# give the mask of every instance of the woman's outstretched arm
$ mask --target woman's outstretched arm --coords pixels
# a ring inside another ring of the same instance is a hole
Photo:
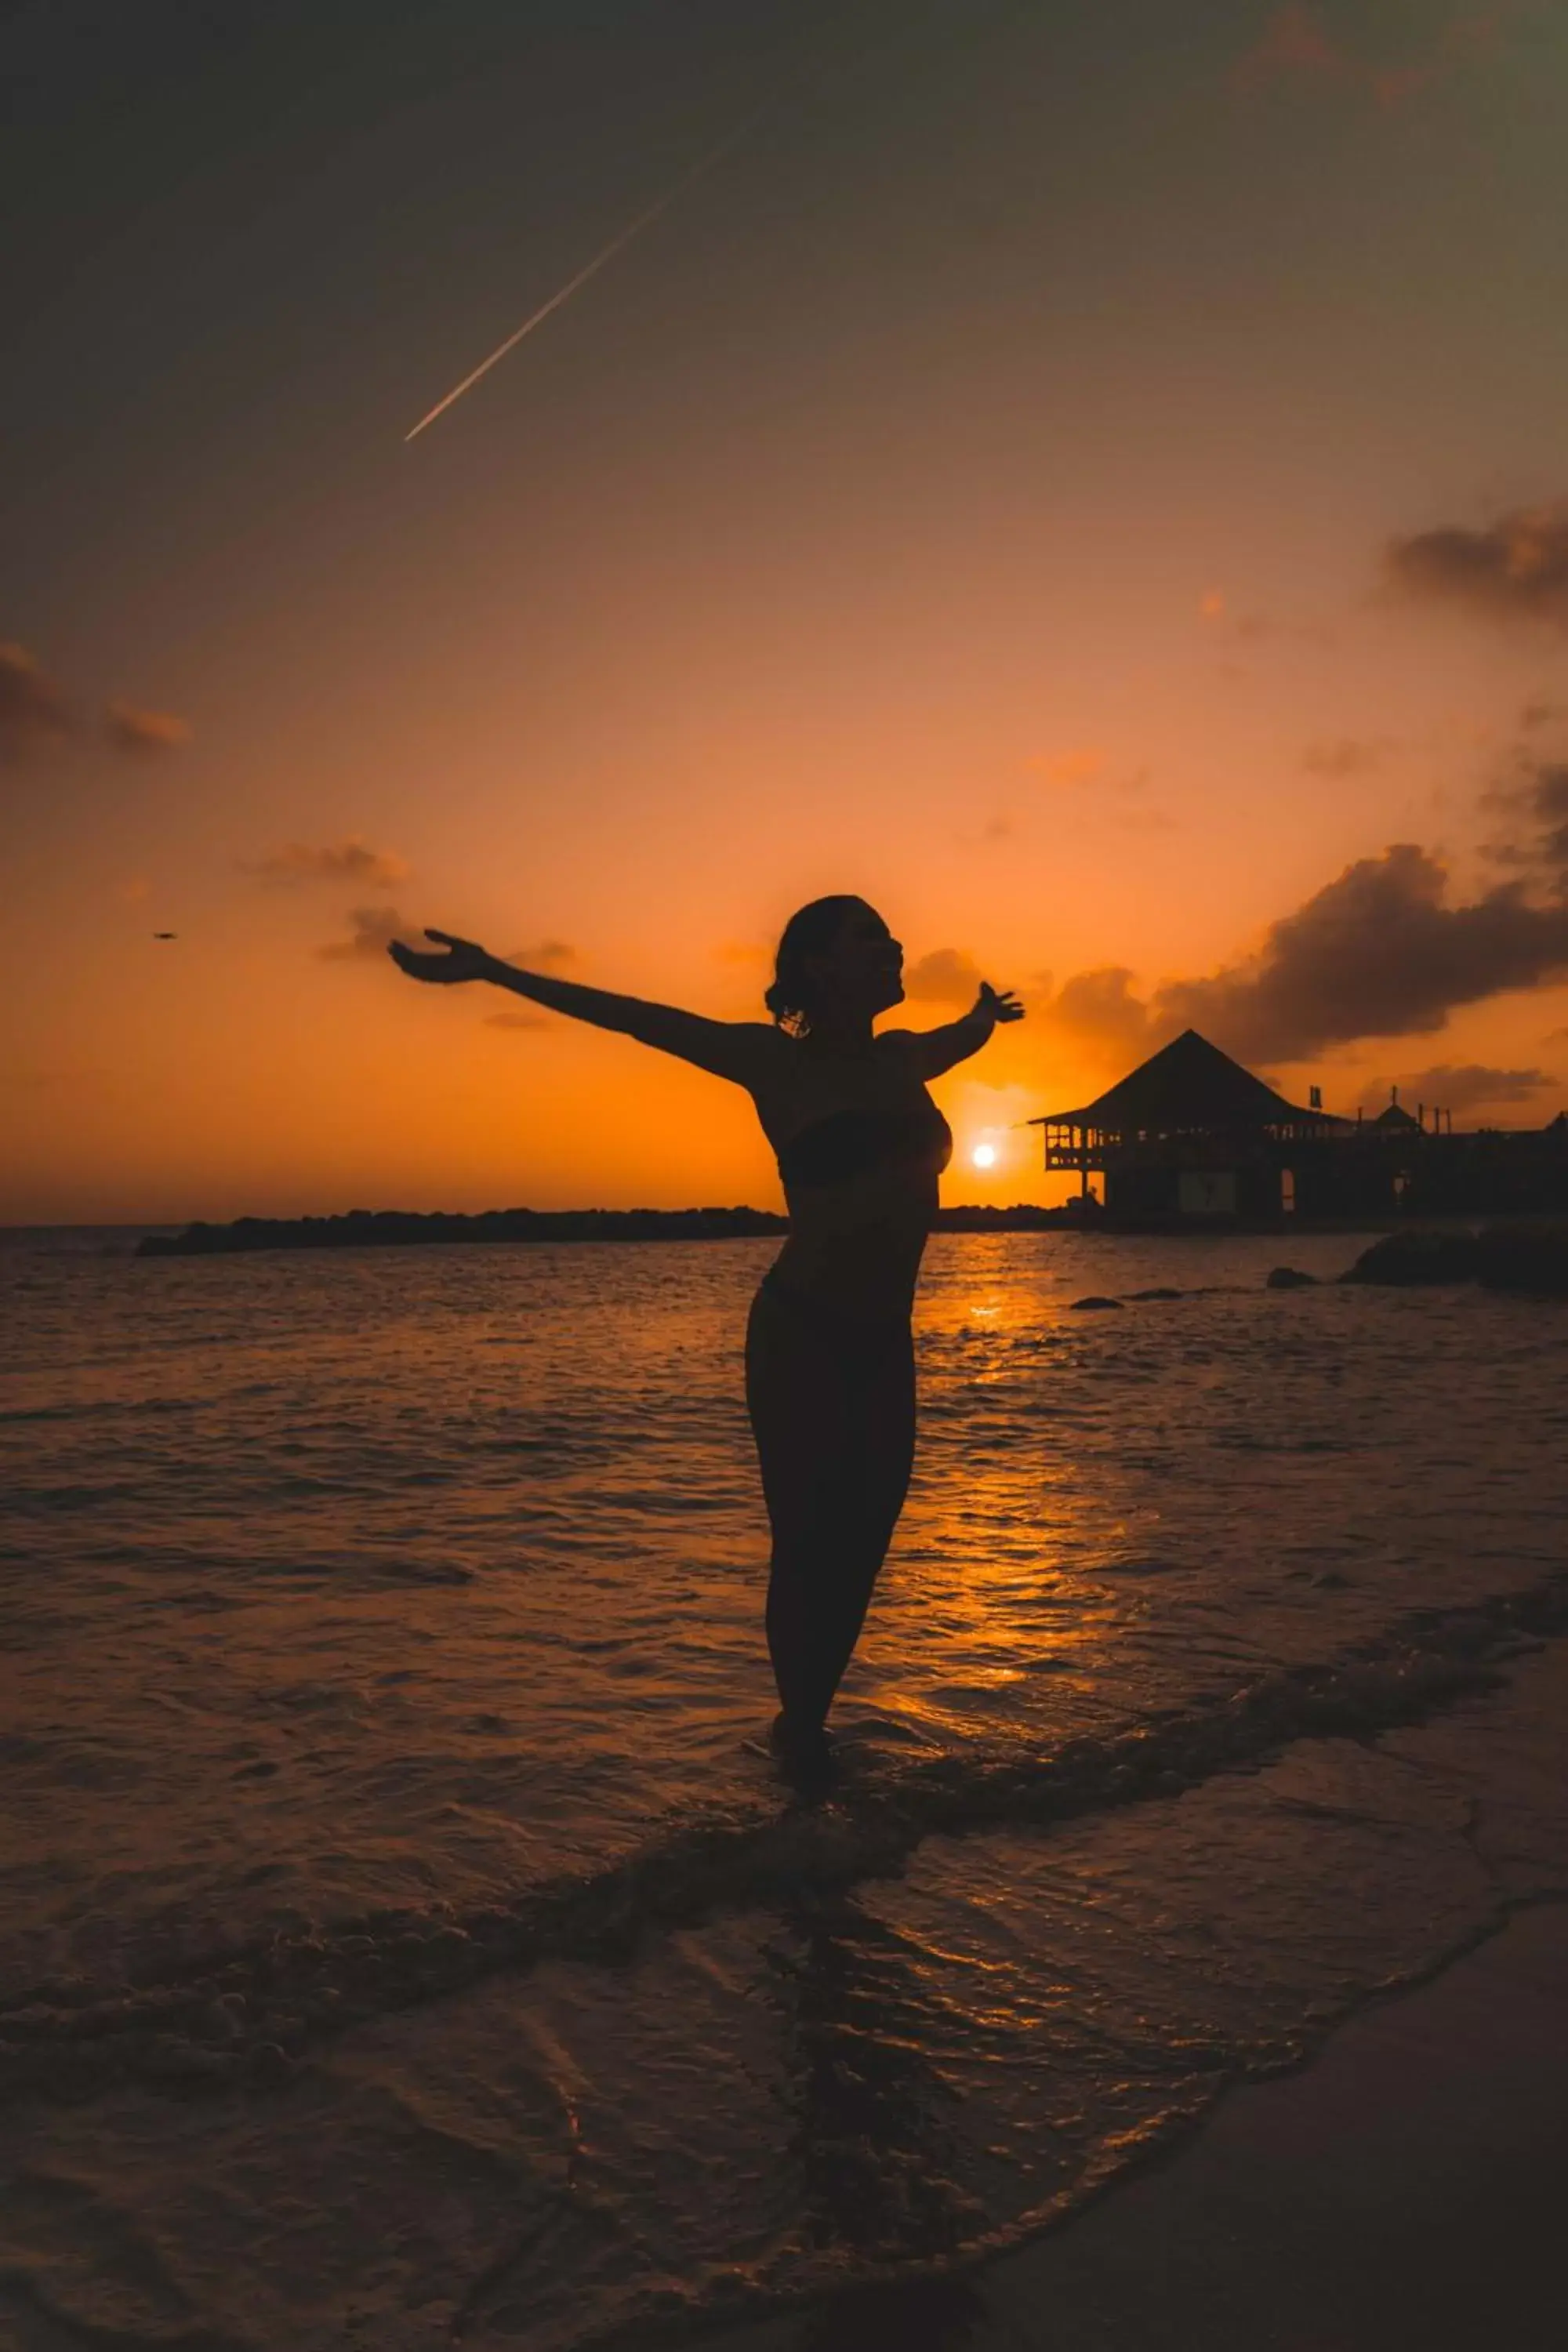
[[[929,1031],[905,1033],[917,1057],[922,1078],[933,1078],[975,1053],[987,1042],[995,1025],[1016,1022],[1024,1017],[1024,1008],[1011,991],[997,992],[983,981],[974,1006],[957,1021]]]
[[[520,969],[495,957],[476,943],[428,929],[424,936],[441,944],[445,953],[422,952],[393,941],[388,951],[399,969],[413,978],[442,985],[481,979],[561,1013],[636,1039],[742,1085],[754,1084],[767,1057],[777,1051],[781,1034],[769,1024],[718,1022],[686,1011]]]

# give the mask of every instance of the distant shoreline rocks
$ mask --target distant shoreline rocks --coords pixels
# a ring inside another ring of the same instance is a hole
[[[1476,1282],[1489,1289],[1552,1296],[1568,1296],[1568,1223],[1497,1225],[1476,1231],[1420,1228],[1384,1235],[1363,1253],[1340,1278],[1344,1283],[1396,1286],[1426,1286]]]
[[[739,1207],[676,1211],[636,1210],[541,1211],[521,1208],[474,1213],[355,1210],[343,1214],[286,1219],[243,1217],[226,1224],[194,1223],[175,1236],[149,1236],[140,1244],[137,1255],[153,1257],[204,1255],[268,1250],[404,1246],[429,1244],[523,1244],[553,1241],[622,1241],[747,1238],[786,1231],[786,1220],[771,1213]]]
[[[546,1211],[515,1208],[474,1213],[353,1210],[344,1214],[284,1219],[243,1217],[227,1223],[193,1223],[176,1235],[148,1235],[137,1247],[138,1257],[193,1256],[269,1250],[404,1246],[434,1244],[503,1244],[569,1242],[710,1241],[782,1236],[789,1230],[786,1216],[742,1206],[669,1210],[648,1209]],[[934,1230],[970,1233],[1068,1230],[1082,1221],[1062,1211],[1022,1204],[1009,1207],[952,1208],[939,1212]]]

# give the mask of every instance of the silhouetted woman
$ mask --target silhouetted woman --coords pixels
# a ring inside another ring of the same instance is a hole
[[[915,1399],[910,1318],[914,1288],[952,1138],[925,1084],[980,1049],[996,1024],[1023,1017],[1016,999],[984,983],[969,1013],[938,1029],[873,1034],[873,1020],[903,999],[901,949],[874,909],[856,897],[828,897],[800,908],[784,928],[765,1002],[773,1024],[725,1023],[515,968],[469,942],[430,929],[444,953],[389,949],[401,971],[429,982],[488,980],[552,1010],[631,1036],[746,1087],[777,1158],[790,1217],[790,1234],[753,1300],[746,1341],[747,1399],[773,1541],[765,1625],[781,1706],[773,1742],[788,1764],[810,1769],[826,1757],[826,1717],[854,1647],[904,1499],[914,1454]]]

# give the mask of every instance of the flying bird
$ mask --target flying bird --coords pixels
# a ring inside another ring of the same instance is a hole
[[[156,931],[152,935],[155,940],[172,940],[177,938],[177,934],[172,931]]]
[[[771,99],[743,120],[627,225],[419,420],[405,436],[405,445],[416,437],[521,341],[658,218],[688,189],[708,174],[752,129],[773,102]]]

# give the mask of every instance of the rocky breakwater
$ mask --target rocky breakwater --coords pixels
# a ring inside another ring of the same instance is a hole
[[[1406,1286],[1476,1282],[1490,1289],[1568,1297],[1568,1222],[1502,1223],[1479,1230],[1418,1228],[1385,1234],[1365,1250],[1340,1279],[1350,1283]]]
[[[140,1244],[137,1255],[151,1257],[201,1255],[261,1250],[402,1246],[430,1244],[521,1244],[570,1241],[621,1242],[742,1239],[784,1233],[786,1220],[771,1213],[739,1207],[667,1211],[658,1210],[540,1212],[521,1207],[475,1214],[356,1210],[342,1215],[279,1219],[244,1217],[227,1224],[194,1223],[176,1236],[149,1236]]]

